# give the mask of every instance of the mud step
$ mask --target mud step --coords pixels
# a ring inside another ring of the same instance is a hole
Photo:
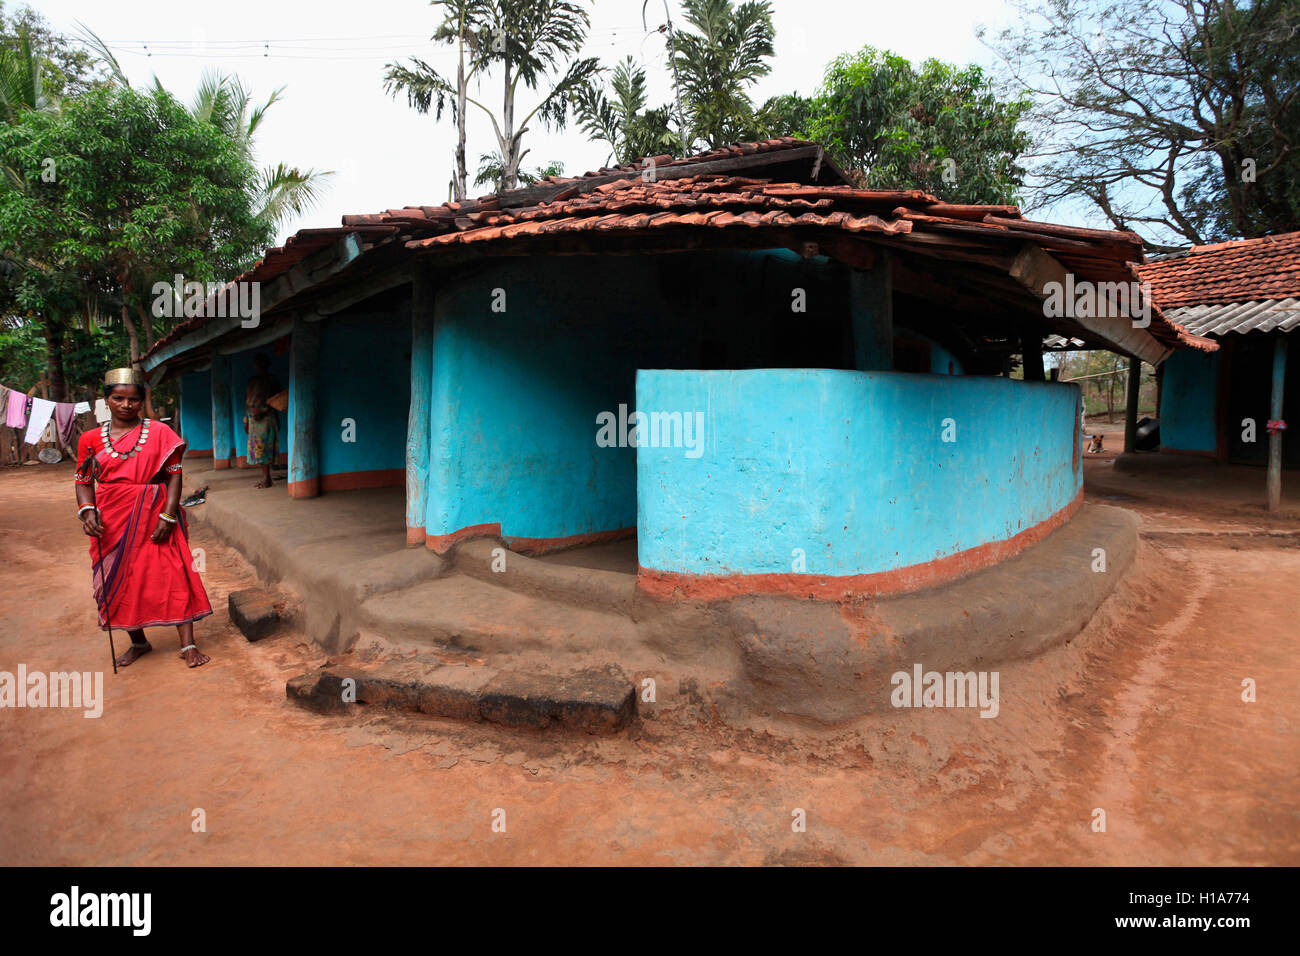
[[[595,650],[639,649],[635,623],[620,615],[587,609],[508,590],[459,573],[371,598],[361,606],[364,627],[392,638],[444,645],[487,653],[506,653],[530,650],[579,653]]]
[[[635,715],[636,697],[633,685],[616,667],[592,668],[568,674],[554,675],[453,665],[429,668],[386,664],[373,670],[345,667],[319,669],[294,677],[286,683],[286,698],[321,713],[344,713],[357,706],[374,706],[460,720],[492,722],[508,726],[541,729],[559,728],[592,734],[613,734],[625,728]]]

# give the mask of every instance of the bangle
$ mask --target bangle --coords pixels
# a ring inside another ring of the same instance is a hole
[[[165,512],[160,512],[159,517],[163,520],[169,523],[174,524],[176,523],[177,519],[173,516]]]
[[[93,510],[98,511],[97,506],[93,504],[87,504],[80,508],[77,513],[79,520],[86,510]]]

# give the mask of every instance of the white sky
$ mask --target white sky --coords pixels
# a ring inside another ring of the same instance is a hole
[[[417,55],[454,77],[455,52],[428,42],[439,13],[424,0],[315,0],[109,0],[36,0],[30,3],[58,30],[71,35],[80,20],[108,42],[134,86],[150,84],[154,75],[182,101],[189,102],[205,68],[236,73],[260,101],[281,85],[286,94],[269,113],[257,137],[259,161],[334,170],[336,174],[317,209],[281,230],[280,241],[300,227],[338,225],[340,216],[408,205],[433,205],[447,200],[456,132],[447,113],[439,123],[383,93],[384,63]],[[992,55],[975,37],[981,22],[996,32],[1014,13],[1002,0],[775,0],[776,52],[772,73],[752,91],[755,102],[785,92],[812,93],[830,59],[868,44],[899,53],[917,62],[929,57],[992,66]],[[670,90],[662,36],[642,29],[642,0],[595,0],[587,52],[611,66],[629,53],[644,63],[649,74],[652,106],[668,101]],[[527,168],[560,159],[569,175],[603,166],[607,152],[570,126],[564,133],[550,133],[536,123],[525,139]],[[489,125],[471,106],[467,149],[472,180],[479,155],[496,149]],[[652,31],[664,20],[664,0],[651,0],[646,16]],[[493,105],[500,96],[489,79],[480,92]],[[667,0],[676,24],[681,25],[678,0]],[[8,0],[9,11],[24,3]]]

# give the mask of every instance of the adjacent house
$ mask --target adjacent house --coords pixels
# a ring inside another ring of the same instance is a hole
[[[1274,469],[1300,466],[1300,442],[1284,442],[1277,423],[1300,419],[1300,388],[1285,389],[1288,374],[1294,384],[1297,355],[1288,355],[1289,336],[1300,328],[1300,232],[1196,246],[1184,253],[1137,267],[1140,275],[1169,320],[1221,345],[1217,351],[1181,350],[1170,358],[1161,371],[1160,424],[1162,450],[1214,458],[1222,463],[1269,464]]]

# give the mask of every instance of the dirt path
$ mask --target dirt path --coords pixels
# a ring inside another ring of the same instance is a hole
[[[375,714],[321,718],[284,700],[284,681],[320,661],[291,632],[250,646],[231,627],[224,609],[228,592],[254,582],[243,559],[200,532],[193,543],[205,550],[205,583],[217,612],[196,630],[213,663],[192,673],[177,659],[175,632],[151,631],[157,652],[105,682],[104,716],[86,720],[78,710],[0,709],[0,863],[318,864],[439,863],[832,863],[1205,864],[1300,863],[1300,628],[1300,549],[1246,542],[1143,545],[1143,574],[1078,639],[1049,657],[1003,669],[1001,715],[988,721],[971,711],[900,711],[899,720],[865,729],[793,739],[702,724],[685,728],[649,717],[624,738],[584,739]],[[0,470],[0,565],[8,576],[1,598],[0,672],[107,669],[106,640],[95,628],[85,542],[72,515],[71,473],[65,465]],[[1241,681],[1249,676],[1259,688],[1256,703],[1243,703]],[[1106,833],[1090,828],[1096,807],[1106,810]],[[806,833],[791,830],[794,810],[806,811]],[[497,809],[504,811],[505,833],[491,828]]]

